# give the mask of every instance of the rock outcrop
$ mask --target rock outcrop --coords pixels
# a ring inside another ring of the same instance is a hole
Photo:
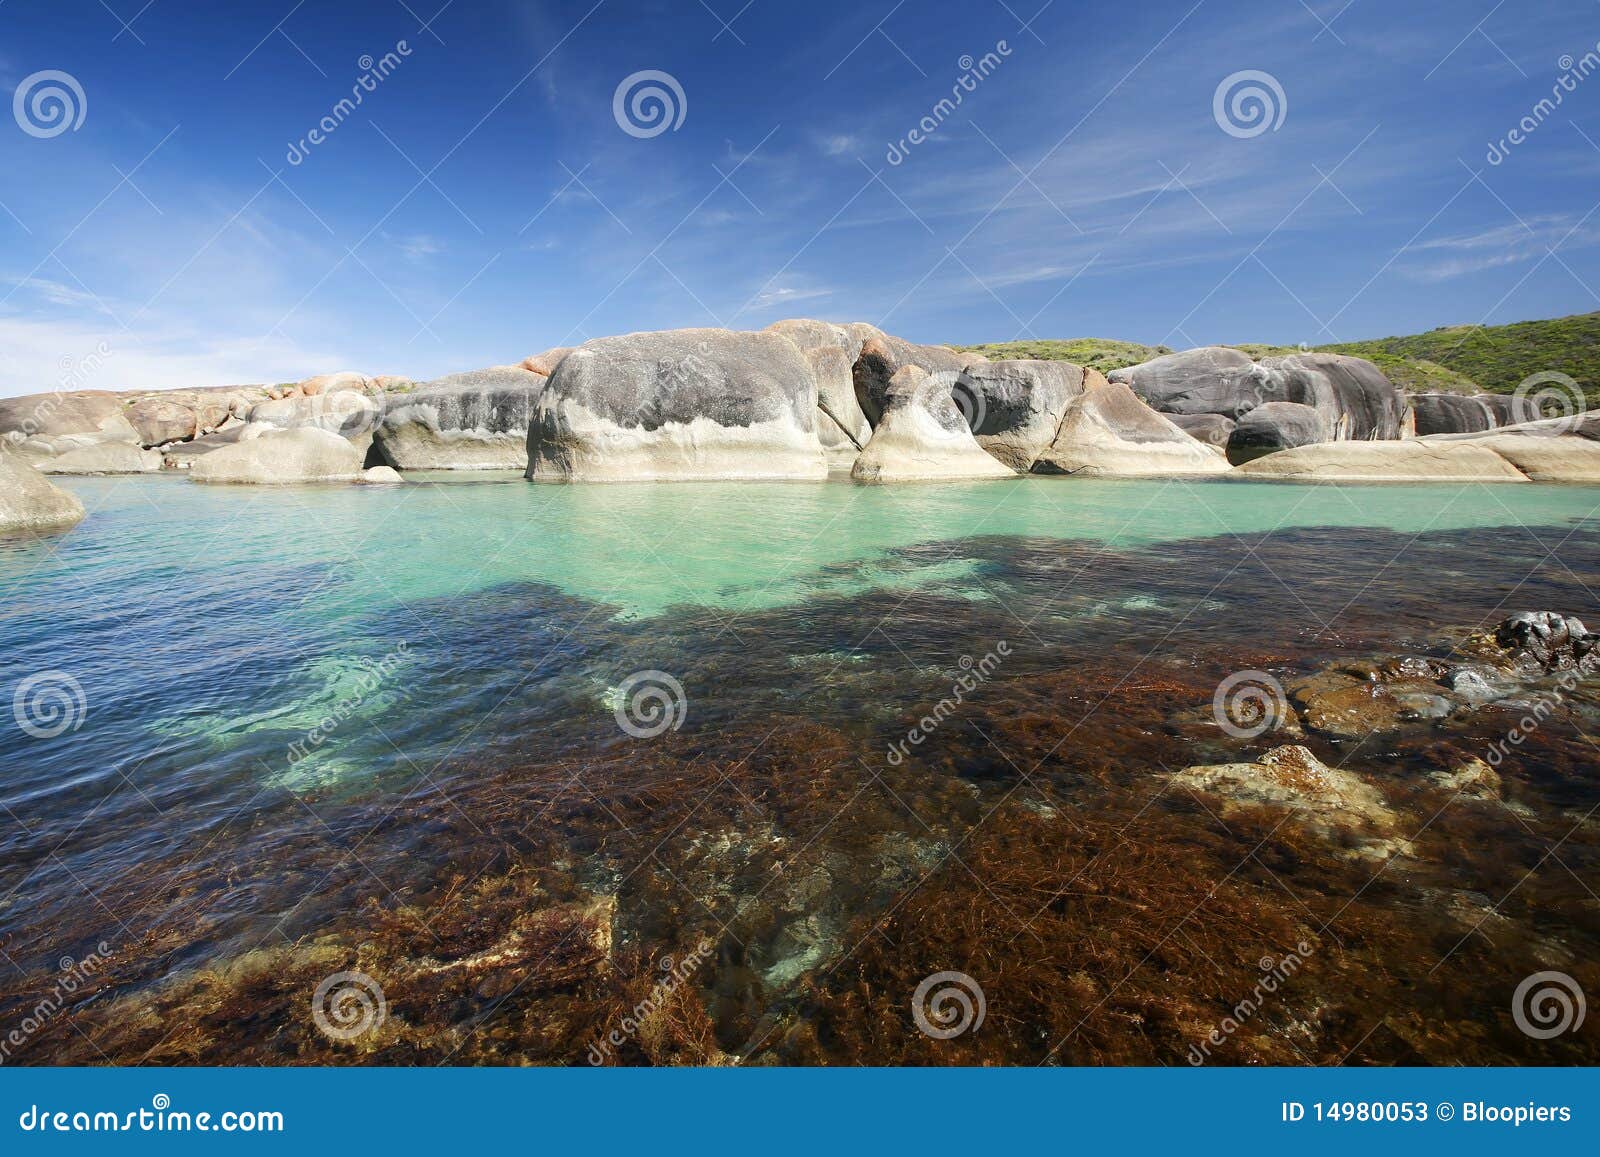
[[[792,341],[810,361],[818,386],[818,436],[831,464],[836,467],[848,467],[870,438],[872,430],[857,400],[854,382],[854,365],[860,353],[862,340],[845,327],[808,319],[788,319],[767,327],[767,332],[778,334]]]
[[[1014,478],[1016,473],[985,451],[979,444],[951,395],[952,374],[944,373],[931,374],[909,363],[896,372],[884,397],[885,407],[868,443],[852,467],[852,478],[862,483],[943,480]]]
[[[1484,432],[1502,424],[1494,408],[1483,396],[1452,393],[1422,393],[1410,395],[1409,399],[1415,415],[1415,432],[1418,436]]]
[[[1113,371],[1109,380],[1126,384],[1157,411],[1175,414],[1217,414],[1236,420],[1265,403],[1287,402],[1310,406],[1323,415],[1329,440],[1399,439],[1412,432],[1410,410],[1403,395],[1374,364],[1363,359],[1328,353],[1307,353],[1265,358],[1257,362],[1241,351],[1225,347],[1204,347],[1157,358],[1143,364]]]
[[[1267,402],[1250,410],[1237,420],[1226,445],[1227,457],[1235,466],[1270,453],[1302,446],[1319,444],[1330,440],[1327,422],[1317,408],[1294,402]]]
[[[40,531],[61,529],[74,525],[85,517],[85,509],[76,496],[53,484],[19,456],[6,450],[0,450],[0,533]]]
[[[852,340],[860,343],[858,356],[854,359],[853,374],[855,393],[862,412],[875,429],[885,407],[890,380],[903,366],[913,365],[931,375],[941,373],[958,374],[969,365],[980,359],[971,354],[961,354],[947,347],[917,345],[889,335],[866,323],[853,323],[846,328]]]
[[[1168,419],[1191,436],[1204,443],[1225,450],[1236,423],[1232,418],[1217,414],[1167,414]]]
[[[1498,454],[1531,480],[1538,482],[1600,482],[1600,443],[1581,436],[1522,436],[1512,433],[1490,433],[1472,439],[1438,444],[1478,447]]]
[[[528,429],[528,478],[538,481],[619,480],[816,479],[826,477],[827,465],[817,433],[818,386],[811,363],[795,343],[776,333],[691,329],[595,339],[566,355],[549,379]]]
[[[1085,369],[1066,361],[1006,360],[969,363],[951,388],[955,404],[967,419],[979,446],[1018,473],[1027,473],[1042,453],[1052,445],[1069,404],[1084,392]]]
[[[134,441],[106,441],[78,447],[38,460],[34,463],[41,473],[53,475],[108,475],[150,473],[162,470],[163,456],[160,451],[144,448]]]
[[[75,391],[31,395],[14,398],[0,398],[0,434],[8,448],[34,460],[106,441],[138,442],[140,436],[124,414],[123,401],[119,395],[106,391]]]
[[[1327,766],[1304,746],[1292,745],[1272,749],[1253,762],[1189,767],[1173,776],[1173,785],[1217,797],[1222,802],[1224,816],[1241,806],[1287,809],[1314,831],[1349,844],[1351,854],[1375,859],[1410,853],[1410,843],[1397,837],[1399,817],[1387,804],[1381,792],[1352,770]]]
[[[1411,439],[1400,441],[1362,442],[1332,442],[1271,453],[1237,467],[1235,472],[1242,476],[1303,481],[1438,482],[1527,482],[1526,476],[1495,451],[1469,442],[1437,442],[1430,440]]]
[[[350,441],[331,431],[309,426],[286,430],[253,425],[239,442],[218,449],[196,460],[190,470],[190,478],[197,482],[275,485],[356,480],[362,472],[362,454]]]
[[[527,470],[527,435],[538,401],[549,379],[521,366],[503,366],[449,376],[417,386],[414,390],[389,396],[384,415],[374,434],[375,446],[385,461],[398,470]]]
[[[1093,370],[1086,371],[1084,391],[1070,403],[1053,442],[1040,456],[1033,467],[1038,473],[1127,476],[1220,474],[1230,469],[1223,452],[1194,438],[1143,403],[1126,384],[1110,383]]]

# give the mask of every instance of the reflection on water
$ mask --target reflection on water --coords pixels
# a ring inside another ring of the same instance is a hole
[[[72,480],[94,516],[65,539],[0,544],[7,690],[28,672],[63,669],[81,682],[89,707],[80,729],[50,740],[0,732],[4,949],[19,968],[0,995],[0,1021],[49,986],[57,958],[115,945],[104,987],[79,1013],[39,1032],[25,1060],[581,1062],[588,1041],[651,987],[660,955],[716,949],[622,1061],[1173,1063],[1255,981],[1260,956],[1318,935],[1302,989],[1218,1061],[1334,1062],[1364,1039],[1372,1061],[1594,1060],[1592,1036],[1537,1046],[1510,1026],[1500,990],[1543,965],[1581,974],[1593,956],[1600,911],[1576,881],[1593,877],[1600,839],[1584,812],[1600,801],[1580,713],[1551,722],[1503,773],[1516,809],[1450,806],[1428,823],[1418,858],[1372,876],[1281,815],[1219,816],[1160,790],[1168,771],[1263,750],[1187,722],[1233,670],[1306,671],[1339,654],[1433,648],[1511,610],[1550,607],[1596,617],[1600,490],[1570,487],[1337,487],[1049,480],[903,489],[807,485],[540,487],[477,478],[389,488],[208,489],[164,478]],[[1359,766],[1419,828],[1442,803],[1426,774],[1505,729],[1487,715],[1475,735],[1427,731],[1321,755]],[[355,965],[384,980],[392,1022],[361,1046],[332,1045],[313,1028],[305,1001],[322,976]],[[908,996],[925,975],[950,968],[983,980],[993,1022],[982,1038],[932,1043],[911,1025]],[[671,673],[687,698],[682,727],[642,741],[618,728],[618,690],[638,671]],[[1012,655],[896,766],[884,755],[1000,639]]]

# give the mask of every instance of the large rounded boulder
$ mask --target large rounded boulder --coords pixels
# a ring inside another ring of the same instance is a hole
[[[0,449],[0,533],[40,531],[62,529],[73,525],[85,518],[85,508],[77,497],[55,485],[15,454]]]
[[[844,326],[808,319],[788,319],[769,326],[766,331],[784,336],[800,348],[811,364],[818,386],[818,435],[831,464],[847,467],[871,436],[872,430],[857,400],[854,383],[854,365],[860,353],[862,340]]]
[[[633,334],[592,340],[567,355],[555,369],[539,399],[527,434],[528,478],[538,481],[619,480],[818,479],[826,477],[827,465],[817,433],[818,386],[812,364],[794,342],[776,333],[690,329]]]
[[[1229,461],[1237,465],[1273,452],[1330,441],[1328,425],[1322,413],[1314,407],[1294,402],[1268,402],[1249,411],[1237,421],[1228,439],[1226,450]]]
[[[884,396],[884,409],[870,439],[852,467],[852,478],[861,483],[998,479],[1015,476],[1015,472],[985,451],[976,439],[967,419],[951,397],[955,374],[929,374],[916,365],[904,365],[895,373]]]
[[[331,431],[309,426],[288,429],[253,425],[239,442],[216,449],[194,461],[188,473],[195,482],[269,485],[355,481],[361,474],[363,463],[362,454],[350,441]]]
[[[1065,361],[1021,360],[971,362],[959,376],[951,390],[954,402],[967,419],[978,444],[998,460],[1018,473],[1027,473],[1039,457],[1051,445],[1070,403],[1083,393],[1085,368]]]
[[[859,353],[853,364],[854,390],[862,412],[870,424],[875,428],[886,406],[889,384],[900,369],[908,365],[915,366],[929,374],[957,374],[978,359],[971,354],[963,354],[947,347],[917,345],[887,334],[873,326],[863,323],[853,323],[846,328],[853,340],[859,340]]]
[[[1409,399],[1414,413],[1414,428],[1417,436],[1485,432],[1501,424],[1494,410],[1482,397],[1455,393],[1423,393],[1411,395]]]
[[[390,465],[400,470],[527,470],[527,433],[539,398],[549,379],[522,366],[502,366],[445,377],[388,397],[385,413],[373,439],[379,451]]]
[[[1126,384],[1108,382],[1095,371],[1087,371],[1084,392],[1070,403],[1053,442],[1032,468],[1039,473],[1097,476],[1144,476],[1221,474],[1230,468],[1221,450],[1196,440],[1143,402]]]
[[[1153,409],[1166,414],[1215,414],[1234,418],[1273,397],[1268,374],[1243,352],[1229,347],[1213,346],[1193,349],[1162,356],[1138,365],[1114,370],[1107,375],[1109,382],[1124,384]]]

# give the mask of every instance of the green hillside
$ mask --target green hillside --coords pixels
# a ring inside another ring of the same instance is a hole
[[[1489,327],[1467,326],[1444,327],[1420,334],[1327,345],[1317,349],[1367,358],[1380,366],[1393,381],[1412,391],[1494,392],[1510,393],[1531,374],[1547,371],[1563,372],[1577,380],[1591,397],[1600,398],[1600,316],[1600,312],[1562,318]],[[1080,339],[1068,341],[1030,341],[958,347],[996,359],[1008,357],[1070,360],[1106,371],[1145,361],[1170,350],[1114,340]],[[1237,344],[1253,357],[1299,352],[1293,348]]]

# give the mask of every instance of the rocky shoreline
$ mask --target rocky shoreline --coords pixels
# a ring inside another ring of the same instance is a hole
[[[128,393],[80,391],[0,399],[0,454],[32,474],[63,475],[187,472],[194,481],[265,484],[396,481],[411,470],[515,470],[538,482],[820,479],[848,473],[858,483],[1008,478],[1032,473],[1080,476],[1204,476],[1309,481],[1600,482],[1600,422],[1579,417],[1546,419],[1521,398],[1407,395],[1365,359],[1321,352],[1253,360],[1235,348],[1211,347],[1170,354],[1107,375],[1066,361],[1002,360],[904,341],[869,325],[792,319],[755,332],[697,329],[628,334],[545,351],[522,361],[420,383],[343,371],[290,385]],[[11,469],[0,475],[0,531],[70,526],[82,515],[58,494]]]

